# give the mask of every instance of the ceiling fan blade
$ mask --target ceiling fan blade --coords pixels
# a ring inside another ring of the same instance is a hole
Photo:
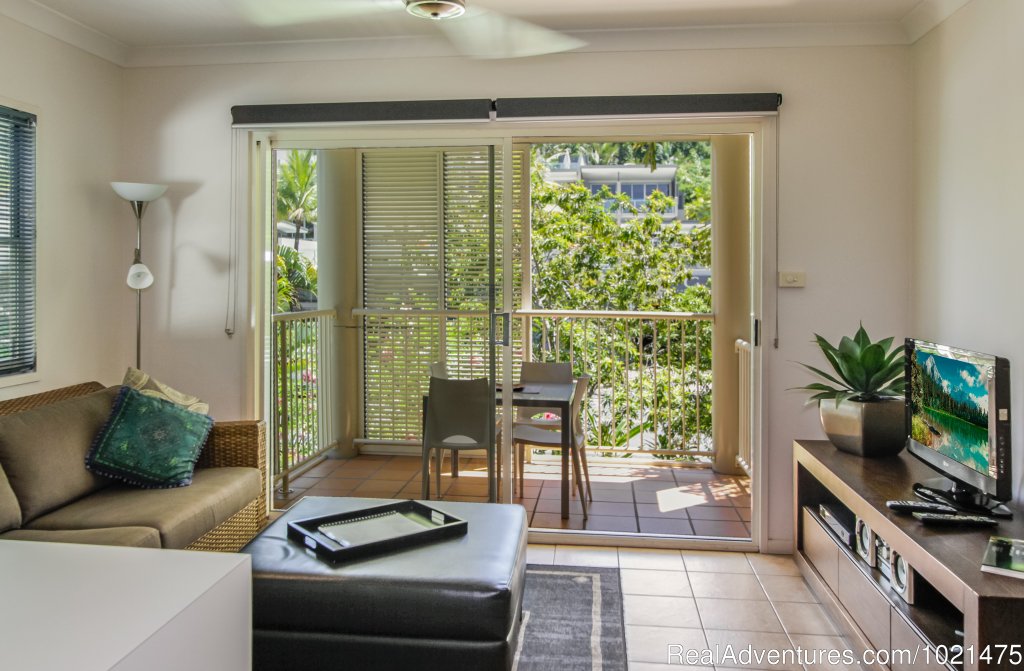
[[[362,16],[394,11],[403,7],[401,0],[232,0],[241,13],[255,24],[270,27],[307,24],[320,21]]]
[[[486,10],[469,11],[460,18],[436,22],[458,51],[470,57],[485,59],[501,59],[525,57],[569,51],[584,46],[585,42],[569,35],[548,29],[541,26]]]

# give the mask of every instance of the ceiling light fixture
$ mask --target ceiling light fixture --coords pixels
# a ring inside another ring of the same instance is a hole
[[[405,0],[406,10],[411,14],[418,17],[436,20],[448,19],[455,18],[462,15],[466,10],[464,0]]]

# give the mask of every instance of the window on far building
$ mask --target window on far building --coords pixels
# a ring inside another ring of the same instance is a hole
[[[36,121],[35,115],[0,106],[0,377],[36,371],[35,199]]]

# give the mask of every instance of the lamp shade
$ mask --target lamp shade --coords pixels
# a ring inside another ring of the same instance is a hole
[[[137,263],[132,265],[129,269],[127,277],[127,283],[130,288],[134,290],[140,290],[145,289],[152,285],[154,281],[154,277],[146,265],[141,263]]]
[[[156,199],[162,196],[167,189],[167,185],[127,182],[111,182],[111,186],[118,196],[128,201],[141,202],[148,202]]]

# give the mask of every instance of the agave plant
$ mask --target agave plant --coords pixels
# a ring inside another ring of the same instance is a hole
[[[815,334],[815,339],[832,368],[834,375],[807,364],[800,364],[827,382],[817,382],[798,388],[814,393],[809,399],[809,403],[827,399],[834,399],[837,406],[846,399],[857,401],[873,401],[885,398],[902,396],[904,392],[904,362],[903,349],[898,345],[891,349],[894,338],[890,337],[873,343],[861,324],[853,339],[844,335],[836,348],[821,335]]]

